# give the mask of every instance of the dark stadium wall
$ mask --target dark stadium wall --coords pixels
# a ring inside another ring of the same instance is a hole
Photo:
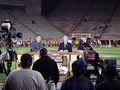
[[[34,16],[39,15],[41,14],[41,0],[25,0],[26,6],[25,4],[26,8],[26,14],[29,15],[36,15]]]
[[[43,15],[46,15],[51,12],[59,5],[62,0],[41,0],[41,2],[42,6],[41,11]]]
[[[74,9],[78,8],[76,9],[81,8],[80,4],[84,1],[82,0],[41,0],[42,4],[42,14],[45,15],[46,15],[51,12],[55,10],[54,9],[58,8],[61,9]],[[88,1],[90,0],[86,0]]]
[[[45,16],[49,13],[53,11],[55,11],[53,10],[60,6],[60,9],[64,9],[68,8],[66,9],[70,8],[68,9],[77,8],[81,8],[79,4],[83,2],[83,0],[26,0],[26,11],[28,15],[36,15],[34,14],[39,15],[40,13]]]

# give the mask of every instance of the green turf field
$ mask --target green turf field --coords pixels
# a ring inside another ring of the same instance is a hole
[[[120,47],[114,48],[116,47],[111,47],[111,48],[103,46],[99,48],[94,48],[99,54],[100,58],[104,60],[105,59],[116,59],[117,61],[117,67],[120,67]]]
[[[116,59],[117,61],[117,67],[120,67],[120,46],[116,48],[114,47],[109,48],[109,47],[102,46],[98,48],[94,47],[94,51],[95,49],[99,54],[100,58],[104,60],[105,59]],[[16,48],[15,49],[17,53],[18,51],[21,52],[25,52],[30,51],[30,47],[26,47],[28,48],[24,47],[18,48],[20,47]],[[1,79],[3,83],[4,82],[6,78],[6,77],[4,73],[0,73],[0,81]],[[57,51],[57,47],[45,47],[49,50],[47,51]],[[14,70],[15,68],[15,62],[13,62],[12,65],[11,70]],[[76,51],[78,49],[74,47],[73,50],[74,51]],[[2,50],[5,50],[3,47]]]

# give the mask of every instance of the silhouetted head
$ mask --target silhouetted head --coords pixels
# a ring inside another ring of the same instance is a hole
[[[46,56],[47,54],[47,49],[46,48],[42,48],[40,51],[40,56]]]
[[[24,68],[30,68],[32,64],[32,58],[30,54],[23,54],[21,57],[21,67]]]
[[[107,65],[103,70],[103,74],[108,78],[113,78],[117,75],[117,71],[115,66],[111,65]]]
[[[79,58],[79,59],[73,62],[72,66],[72,70],[73,74],[77,74],[75,73],[81,74],[85,74],[87,71],[87,65],[85,61],[84,62],[82,58]]]

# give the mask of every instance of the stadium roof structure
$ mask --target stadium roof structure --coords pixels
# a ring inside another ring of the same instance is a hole
[[[21,0],[0,0],[0,5],[5,5],[8,6],[6,5],[11,6],[25,6],[25,2]]]

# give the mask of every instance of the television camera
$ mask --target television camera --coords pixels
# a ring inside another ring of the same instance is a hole
[[[14,39],[17,38],[22,38],[22,33],[18,32],[17,34],[16,30],[12,25],[11,21],[9,20],[4,20],[6,21],[2,21],[0,27],[1,25],[0,35],[0,39],[3,43],[4,41],[5,47],[5,51],[1,53],[0,58],[0,62],[3,68],[3,70],[4,70],[6,75],[8,75],[9,74],[11,70],[10,70],[12,63],[13,60],[14,62],[14,59],[17,59],[16,51],[14,49]],[[4,61],[8,62],[7,63],[7,71],[5,67],[5,62]]]
[[[102,73],[102,72],[107,65],[112,65],[116,66],[116,60],[111,60],[113,59],[109,60],[111,59],[107,60],[101,60],[99,56],[99,53],[94,50],[91,45],[88,44],[90,43],[84,43],[83,45],[82,43],[83,49],[83,57],[82,57],[85,61],[87,64],[87,72],[86,76],[92,81],[94,85],[96,85],[105,79]],[[119,74],[118,76],[120,76]],[[120,77],[119,78],[120,80]]]
[[[87,41],[83,41],[81,38],[81,41],[80,41],[78,49],[83,51],[83,57],[82,55],[83,60],[87,63],[87,72],[86,76],[89,78],[91,78],[89,79],[93,82],[95,82],[95,81],[99,75],[99,65],[101,61],[99,57],[99,53],[96,52],[90,44],[90,39],[87,39]]]

